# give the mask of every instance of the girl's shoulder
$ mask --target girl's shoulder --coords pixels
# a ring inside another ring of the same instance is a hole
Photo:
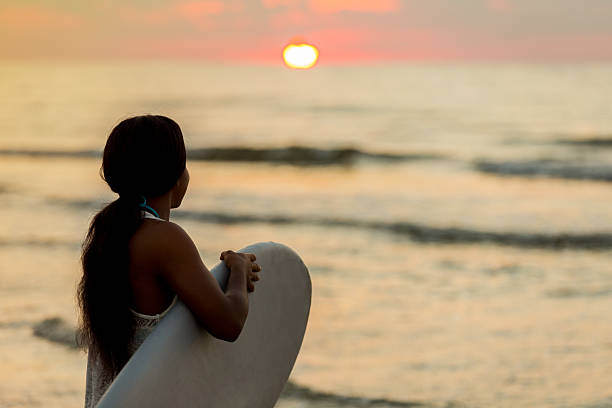
[[[162,272],[165,267],[178,259],[199,257],[199,252],[196,248],[195,244],[187,232],[179,225],[171,221],[160,221],[152,220],[147,222],[143,222],[131,238],[129,244],[130,259],[136,263],[142,265],[147,265],[147,269]]]
[[[130,241],[130,246],[140,249],[153,250],[169,250],[188,243],[193,243],[192,239],[184,229],[180,225],[170,221],[165,221],[154,220],[147,222],[143,222]]]

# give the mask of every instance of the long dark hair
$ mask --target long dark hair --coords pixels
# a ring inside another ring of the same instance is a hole
[[[173,188],[185,169],[186,155],[182,133],[177,123],[164,116],[145,115],[122,120],[111,132],[105,146],[100,174],[113,192],[119,194],[119,198],[108,204],[93,217],[83,244],[81,260],[83,271],[77,294],[81,315],[79,339],[81,345],[97,355],[104,366],[114,374],[118,373],[129,358],[128,344],[133,333],[133,317],[129,309],[131,293],[128,277],[128,242],[142,222],[141,208],[142,196],[149,198],[161,195]]]

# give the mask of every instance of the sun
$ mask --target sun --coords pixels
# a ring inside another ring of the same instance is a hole
[[[312,45],[304,43],[293,43],[286,46],[283,51],[283,58],[286,64],[289,68],[300,69],[307,69],[313,67],[317,62],[319,55],[318,49]]]

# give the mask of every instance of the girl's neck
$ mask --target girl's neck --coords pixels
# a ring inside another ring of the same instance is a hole
[[[149,199],[147,199],[147,205],[153,208],[159,215],[159,217],[169,222],[170,211],[171,207],[171,197],[169,193],[168,193],[161,196]]]

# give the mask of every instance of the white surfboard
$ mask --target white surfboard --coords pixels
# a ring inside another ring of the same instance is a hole
[[[311,282],[307,268],[299,256],[289,247],[276,243],[268,242],[254,244],[239,251],[255,254],[262,269],[259,273],[261,279],[255,283],[255,290],[249,294],[249,310],[246,322],[238,339],[234,343],[216,339],[200,326],[186,306],[179,300],[134,354],[100,400],[98,408],[123,407],[127,408],[146,407],[273,408],[293,367],[303,340],[311,304]],[[224,290],[230,272],[222,262],[210,270]]]

